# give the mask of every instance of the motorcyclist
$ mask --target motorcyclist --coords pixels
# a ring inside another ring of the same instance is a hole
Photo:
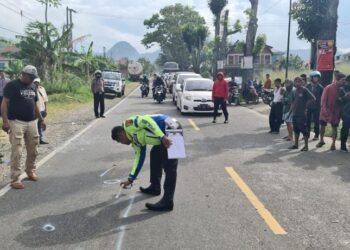
[[[163,87],[164,96],[166,93],[166,89],[165,84],[162,78],[156,74],[154,74],[153,77],[153,85],[152,89],[153,95],[154,97],[155,92],[155,88],[158,87]]]
[[[149,80],[147,76],[145,75],[143,75],[143,77],[141,81],[141,83],[145,83],[148,87],[149,85]]]

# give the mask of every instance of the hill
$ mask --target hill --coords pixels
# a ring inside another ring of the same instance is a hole
[[[158,51],[140,54],[135,47],[134,47],[129,43],[125,41],[120,41],[122,42],[117,42],[112,48],[107,51],[107,56],[113,58],[114,60],[118,60],[123,58],[127,58],[131,60],[137,60],[142,57],[149,59],[152,63],[154,63],[158,57],[160,52]]]

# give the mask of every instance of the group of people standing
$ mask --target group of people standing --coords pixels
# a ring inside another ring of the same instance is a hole
[[[294,79],[294,81],[286,80],[283,85],[281,79],[275,79],[274,98],[272,104],[269,118],[270,128],[269,133],[275,134],[279,134],[282,123],[286,123],[288,134],[284,139],[295,142],[289,149],[299,149],[299,138],[301,133],[305,144],[301,151],[309,151],[308,143],[312,126],[314,134],[313,141],[319,141],[316,146],[319,148],[325,146],[325,138],[326,128],[328,124],[332,127],[332,140],[331,151],[337,150],[335,144],[337,137],[338,127],[342,119],[341,140],[341,150],[347,152],[347,142],[349,134],[350,124],[350,77],[336,71],[334,75],[334,81],[328,85],[321,84],[321,73],[313,70],[310,74],[310,82],[307,81],[306,75],[302,75]]]

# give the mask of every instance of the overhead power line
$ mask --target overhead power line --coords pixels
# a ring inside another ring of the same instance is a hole
[[[141,17],[129,16],[113,15],[107,15],[98,13],[88,12],[83,12],[77,11],[77,14],[86,15],[102,17],[107,18],[113,18],[126,19],[143,20],[145,19]]]
[[[22,17],[24,17],[30,20],[34,21],[36,20],[23,14],[22,10],[21,10],[18,12],[15,10],[9,7],[3,3],[0,2],[0,6],[1,5],[9,10],[10,10],[15,13],[21,16]]]
[[[16,4],[7,0],[1,0],[3,1],[10,5],[12,8],[16,8],[17,10],[18,6],[16,6]],[[24,13],[28,13],[25,15],[29,18],[35,19],[34,17],[30,15],[30,13],[19,8],[20,10],[20,12]]]
[[[13,30],[3,27],[0,26],[0,30],[1,29],[14,33],[21,35],[23,35],[23,34]]]

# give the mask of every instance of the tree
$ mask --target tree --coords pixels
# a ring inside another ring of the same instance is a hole
[[[155,66],[146,58],[141,58],[137,61],[143,66],[143,73],[147,75],[150,75],[155,72]]]
[[[292,16],[298,23],[298,29],[297,34],[300,39],[304,39],[311,43],[311,52],[310,65],[311,69],[317,69],[317,40],[332,40],[336,41],[336,37],[338,17],[337,11],[338,11],[339,0],[299,0],[293,4],[292,12]],[[333,71],[328,72],[322,72],[322,82],[329,83],[332,81]]]
[[[217,62],[220,56],[220,46],[221,38],[220,40],[221,24],[221,17],[223,9],[225,8],[229,1],[225,0],[209,0],[208,3],[210,9],[214,16],[215,34],[214,38],[215,44],[215,46],[213,56],[213,76],[214,78],[217,72]]]
[[[48,79],[52,80],[52,75],[56,68],[58,63],[64,59],[59,59],[64,55],[64,51],[68,43],[70,29],[69,29],[61,34],[58,32],[57,28],[50,23],[46,26],[45,24],[38,21],[28,23],[24,36],[17,36],[18,39],[19,37],[19,41],[16,45],[20,50],[15,56],[20,59],[24,58],[30,63],[34,65],[38,68],[39,73],[43,79]]]
[[[155,14],[150,18],[144,21],[144,24],[148,30],[152,30],[144,35],[142,42],[147,48],[149,48],[156,44],[160,45],[162,52],[158,61],[158,63],[163,63],[166,61],[173,61],[177,62],[182,70],[188,69],[190,65],[190,56],[187,50],[186,45],[183,39],[182,32],[183,27],[189,24],[192,24],[196,26],[201,25],[205,25],[205,19],[200,16],[198,12],[194,11],[191,7],[180,4],[177,4],[165,7],[159,11],[159,13]]]
[[[225,60],[226,57],[228,52],[228,44],[227,40],[229,36],[233,35],[242,31],[242,27],[240,21],[241,20],[237,20],[233,26],[233,28],[232,30],[229,26],[229,10],[226,10],[225,13],[223,21],[223,28],[222,37],[220,45],[220,58],[221,60]]]
[[[244,49],[244,56],[254,56],[254,51],[256,36],[258,25],[257,13],[258,9],[258,0],[250,0],[251,6],[251,8],[245,11],[249,18],[248,24],[245,44]],[[243,81],[245,82],[250,79],[254,79],[254,69],[245,69],[243,75]]]
[[[74,65],[81,68],[83,71],[85,75],[88,82],[89,82],[90,78],[90,71],[93,64],[94,57],[93,52],[93,42],[91,42],[86,52],[83,47],[83,53],[79,54],[77,59],[75,60]]]
[[[57,7],[60,6],[61,2],[61,0],[36,0],[40,3],[44,5],[45,5],[45,21],[46,33],[48,33],[48,7],[55,6],[53,7]]]
[[[204,25],[199,26],[195,26],[191,24],[187,24],[189,25],[185,26],[182,32],[183,38],[188,50],[191,55],[193,71],[197,73],[201,73],[202,53],[204,43],[208,35],[208,30],[206,26]]]
[[[292,69],[296,70],[300,70],[304,68],[304,63],[302,59],[297,55],[290,55],[289,62],[289,68]],[[277,61],[272,66],[274,70],[279,71],[286,69],[287,62],[286,61],[286,57],[284,56]]]

